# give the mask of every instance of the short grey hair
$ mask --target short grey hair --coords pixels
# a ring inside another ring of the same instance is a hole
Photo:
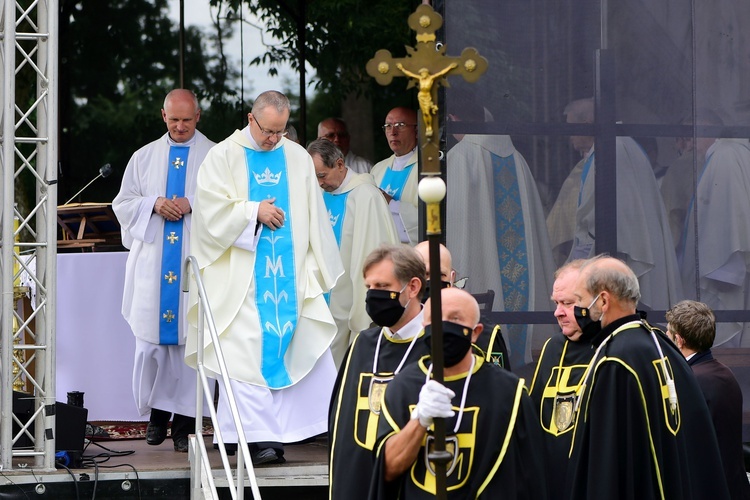
[[[262,93],[255,99],[251,111],[252,114],[261,113],[265,108],[273,106],[280,114],[286,111],[291,111],[291,106],[289,100],[283,93],[274,90],[270,90]]]
[[[641,297],[639,283],[635,274],[622,260],[613,258],[606,254],[600,254],[586,261],[581,268],[581,272],[585,274],[585,285],[589,293],[596,295],[603,291],[607,291],[620,301],[637,304]],[[606,259],[613,259],[619,261],[622,265],[620,269],[616,266],[606,265],[602,261]]]
[[[309,144],[307,148],[308,153],[312,156],[316,154],[319,155],[324,165],[329,168],[334,168],[339,159],[343,160],[344,158],[342,151],[332,142],[325,139],[316,139]]]

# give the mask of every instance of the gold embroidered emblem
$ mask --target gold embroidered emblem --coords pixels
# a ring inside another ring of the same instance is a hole
[[[178,157],[174,160],[173,165],[176,169],[178,169],[182,166],[184,166],[184,161],[180,158]]]
[[[175,232],[170,232],[170,234],[165,238],[171,243],[169,244],[174,244],[175,242],[175,241],[179,240],[179,236],[176,235]]]
[[[376,415],[380,415],[385,390],[388,383],[391,379],[385,379],[377,377],[374,377],[370,380],[370,384],[368,394],[368,402],[370,411]]]
[[[558,394],[555,399],[554,416],[556,428],[561,432],[562,432],[568,429],[573,422],[574,418],[575,395],[560,395]]]
[[[175,316],[172,310],[167,310],[166,313],[163,314],[163,318],[165,319],[167,323],[171,323]]]
[[[164,279],[168,281],[168,284],[171,284],[178,279],[178,276],[176,275],[171,271],[169,271],[169,273],[165,275],[164,274]]]

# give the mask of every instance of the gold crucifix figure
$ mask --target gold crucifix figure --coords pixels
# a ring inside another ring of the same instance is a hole
[[[439,144],[434,132],[438,127],[437,87],[448,85],[446,77],[459,74],[468,82],[475,82],[486,69],[488,62],[473,48],[465,48],[459,57],[452,57],[445,55],[446,45],[437,46],[435,33],[442,25],[442,17],[428,5],[422,4],[409,17],[408,24],[416,33],[417,47],[406,47],[408,55],[402,58],[394,58],[388,50],[379,50],[366,66],[367,73],[382,85],[389,85],[394,77],[409,77],[408,88],[418,86],[418,100],[424,126],[420,133],[420,152],[423,173],[432,174],[439,173]]]
[[[419,85],[418,100],[425,125],[425,136],[432,136],[433,132],[432,123],[432,115],[436,114],[438,110],[438,106],[432,101],[432,90],[433,82],[438,78],[444,75],[457,66],[457,62],[454,62],[442,70],[434,74],[430,74],[429,70],[424,67],[419,70],[419,74],[414,73],[406,69],[401,63],[397,63],[397,66],[404,74],[417,80]]]

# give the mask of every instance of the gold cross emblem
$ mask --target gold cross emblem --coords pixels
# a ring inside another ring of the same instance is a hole
[[[184,166],[184,161],[180,160],[182,159],[178,157],[174,160],[173,164],[176,169],[178,169],[182,166]]]
[[[165,280],[169,281],[168,282],[168,284],[171,284],[178,279],[178,276],[176,275],[170,270],[168,274],[164,276]]]
[[[409,81],[407,88],[418,87],[417,97],[424,125],[420,132],[420,154],[423,162],[421,171],[429,173],[440,173],[439,146],[435,131],[438,125],[437,87],[447,85],[447,76],[462,75],[465,81],[473,83],[485,72],[488,62],[473,47],[465,48],[459,57],[446,56],[446,45],[438,46],[435,33],[443,24],[442,17],[428,5],[422,4],[410,16],[408,20],[409,27],[416,32],[416,47],[407,47],[408,56],[401,58],[394,58],[388,50],[379,50],[366,66],[366,71],[381,85],[389,85],[394,77],[407,77]]]
[[[169,236],[167,236],[167,240],[169,240],[170,244],[174,244],[175,242],[175,241],[179,240],[179,236],[176,235],[175,232],[170,232]]]
[[[167,323],[171,323],[175,316],[171,310],[167,310],[166,313],[163,314],[163,318],[165,319]]]

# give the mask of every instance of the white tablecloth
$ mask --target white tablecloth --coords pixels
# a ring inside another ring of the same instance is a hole
[[[58,401],[67,402],[67,391],[84,391],[84,405],[88,410],[88,421],[112,420],[141,421],[148,420],[148,416],[141,416],[137,413],[132,393],[132,376],[135,341],[129,326],[122,316],[121,307],[127,252],[58,254],[57,262],[57,362],[56,397]]]

